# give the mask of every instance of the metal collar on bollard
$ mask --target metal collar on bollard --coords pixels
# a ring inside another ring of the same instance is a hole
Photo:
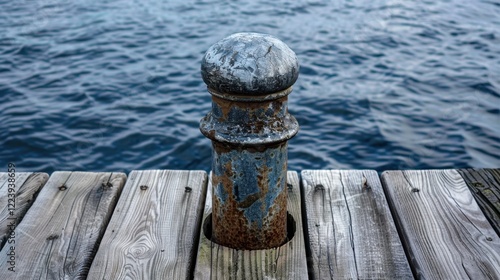
[[[298,77],[299,67],[296,55],[288,46],[273,36],[255,33],[237,33],[223,39],[209,48],[202,61],[201,70],[202,76],[212,96],[212,110],[201,120],[200,127],[201,132],[212,141],[213,148],[212,169],[213,202],[212,223],[212,240],[221,245],[237,249],[265,249],[279,246],[287,240],[287,190],[286,186],[287,164],[287,140],[293,137],[298,131],[299,127],[295,118],[288,113],[287,103],[288,95]]]

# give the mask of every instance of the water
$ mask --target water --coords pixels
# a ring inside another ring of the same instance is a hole
[[[494,0],[402,1],[389,0],[285,1],[260,1],[62,0],[10,1],[0,0],[0,161],[6,171],[9,160],[17,164],[18,170],[51,172],[56,170],[127,171],[135,169],[210,169],[211,145],[198,130],[199,121],[210,109],[210,98],[200,76],[200,59],[211,44],[233,33],[247,31],[274,34],[297,53],[301,65],[300,76],[290,97],[289,110],[299,121],[302,130],[289,144],[289,170],[337,168],[371,169],[375,170],[480,167],[500,167],[500,3]]]

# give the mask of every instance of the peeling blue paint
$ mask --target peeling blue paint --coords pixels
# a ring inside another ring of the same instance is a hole
[[[273,206],[275,200],[284,189],[286,180],[283,176],[287,174],[282,170],[286,170],[287,155],[286,150],[287,146],[286,143],[273,148],[268,148],[261,152],[251,152],[245,149],[234,149],[229,152],[220,154],[214,153],[213,170],[215,176],[225,176],[232,173],[232,198],[229,198],[228,194],[220,182],[216,187],[214,194],[223,207],[229,199],[234,199],[239,204],[247,204],[237,208],[242,211],[249,224],[256,223],[261,230],[263,219],[269,214],[271,206]],[[259,185],[259,176],[264,177]],[[263,170],[268,170],[267,175],[262,173]],[[226,170],[226,166],[231,166],[231,170]]]

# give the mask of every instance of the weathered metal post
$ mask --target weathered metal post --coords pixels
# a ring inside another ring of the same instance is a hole
[[[280,246],[286,241],[287,231],[286,185],[287,163],[287,140],[293,137],[298,131],[299,127],[295,118],[288,113],[287,104],[288,95],[292,90],[292,86],[298,77],[299,65],[295,53],[285,44],[273,36],[255,33],[237,33],[223,39],[209,48],[202,61],[201,70],[202,76],[212,97],[212,110],[200,122],[200,131],[213,142],[212,177],[213,194],[212,231],[212,240],[219,244],[238,249],[262,249]]]

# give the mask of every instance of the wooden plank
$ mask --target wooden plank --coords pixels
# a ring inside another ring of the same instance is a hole
[[[500,235],[500,169],[462,169],[458,171],[471,191],[479,206],[498,235]]]
[[[194,278],[197,279],[307,279],[307,267],[304,238],[302,229],[301,204],[301,197],[297,172],[288,172],[287,177],[288,195],[287,204],[288,212],[292,215],[295,221],[295,235],[289,242],[280,247],[266,250],[237,250],[222,246],[212,242],[201,232]],[[204,222],[212,210],[211,189],[211,185],[209,182],[208,193],[205,205]],[[210,232],[207,222],[204,227],[208,233]],[[292,226],[293,222],[288,224]]]
[[[301,173],[304,192],[305,208],[307,223],[307,234],[310,248],[309,255],[310,262],[309,267],[312,272],[311,279],[413,279],[413,275],[407,260],[376,171],[368,170],[305,170]]]
[[[181,279],[192,278],[192,272],[194,265],[199,232],[201,227],[201,218],[205,197],[207,176],[205,171],[149,170],[147,171],[132,171],[114,213],[90,270],[88,279]]]
[[[60,172],[54,172],[21,222],[15,230],[15,243],[4,247],[0,254],[0,279],[75,279],[84,278],[90,265],[91,261],[115,203],[126,178],[125,174],[119,173]],[[8,254],[15,253],[15,264],[11,263],[12,258]],[[15,273],[9,269],[15,269]]]
[[[48,174],[44,173],[20,172],[15,172],[15,187],[13,188],[14,192],[9,192],[9,178],[8,173],[0,173],[0,250],[4,246],[10,233],[11,228],[15,228],[22,220],[26,212],[32,204],[38,192],[48,179]]]
[[[500,279],[500,239],[486,219],[459,173],[455,170],[428,170],[424,171],[387,171],[382,174],[382,180],[401,236],[416,276],[423,279]]]

